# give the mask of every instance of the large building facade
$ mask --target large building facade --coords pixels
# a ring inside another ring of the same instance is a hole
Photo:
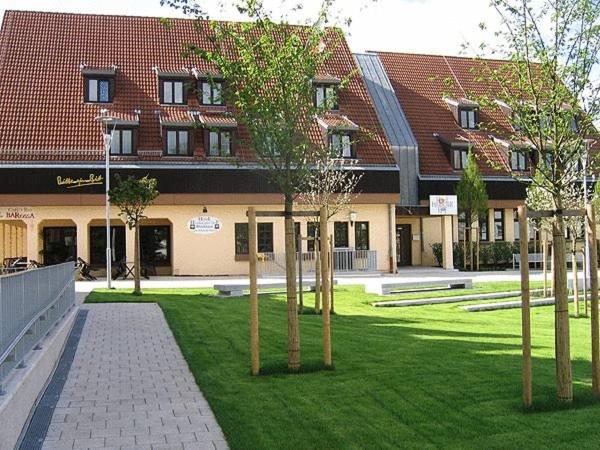
[[[101,273],[106,261],[106,243],[104,197],[105,184],[103,130],[96,117],[107,114],[112,117],[108,127],[114,131],[110,149],[111,184],[117,176],[156,177],[160,194],[141,226],[141,258],[163,275],[236,275],[248,273],[247,207],[253,206],[260,210],[283,210],[283,198],[259,167],[247,140],[247,131],[236,122],[233,108],[222,101],[220,92],[227,84],[214,69],[198,58],[182,58],[184,44],[194,43],[209,49],[209,24],[177,19],[167,28],[156,18],[43,13],[6,11],[0,37],[0,259],[23,256],[47,265],[80,257]],[[362,173],[358,195],[347,209],[331,219],[330,228],[338,252],[349,251],[354,259],[345,269],[362,268],[384,272],[395,269],[394,219],[400,184],[398,167],[354,59],[346,43],[342,41],[314,83],[316,100],[321,102],[330,90],[338,90],[337,104],[310,125],[312,139],[338,142],[339,157],[353,161],[351,167]],[[274,262],[284,251],[284,219],[259,219],[259,252]],[[110,213],[113,262],[133,260],[134,236],[113,206]],[[309,219],[298,219],[298,233],[306,237],[312,225]],[[349,74],[354,74],[347,85],[339,89],[339,81]],[[311,253],[311,242],[302,241],[303,252]],[[207,232],[206,223],[214,227]]]

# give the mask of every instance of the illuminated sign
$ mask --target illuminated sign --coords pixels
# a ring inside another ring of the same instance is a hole
[[[91,173],[86,178],[82,177],[75,178],[69,177],[56,176],[56,182],[58,186],[63,186],[69,189],[84,187],[88,186],[99,185],[103,184],[104,178],[102,175],[98,175]]]

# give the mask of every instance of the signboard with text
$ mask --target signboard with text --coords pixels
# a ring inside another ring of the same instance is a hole
[[[188,229],[192,232],[196,234],[204,235],[208,235],[213,234],[221,230],[221,221],[217,218],[209,216],[201,216],[199,217],[193,218],[188,221]]]
[[[0,220],[22,220],[26,221],[35,219],[35,214],[33,208],[29,207],[0,207]]]
[[[457,203],[457,195],[430,195],[430,215],[457,215],[458,206]]]

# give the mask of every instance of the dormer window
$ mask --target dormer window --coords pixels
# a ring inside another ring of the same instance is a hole
[[[186,104],[185,86],[185,82],[183,80],[167,79],[160,79],[161,103],[164,104]]]
[[[468,147],[453,147],[452,150],[452,164],[454,170],[465,170],[467,163],[468,151]]]
[[[207,131],[208,137],[208,156],[219,157],[228,157],[232,155],[232,135],[231,131],[225,130],[211,130]]]
[[[164,151],[167,156],[186,156],[190,155],[190,129],[167,129],[163,131],[165,138],[165,147]]]
[[[329,110],[339,110],[338,104],[337,85],[331,84],[315,84],[315,94],[314,103],[317,108],[321,108]]]
[[[335,157],[346,158],[356,158],[353,142],[353,133],[349,132],[338,132],[340,131],[330,133],[329,138],[329,145],[332,152]]]
[[[458,111],[459,119],[459,124],[462,128],[467,129],[475,129],[477,126],[477,110],[473,108],[469,108],[459,107]]]
[[[223,92],[223,82],[220,80],[212,80],[204,79],[199,82],[200,101],[202,105],[223,105],[222,90]]]
[[[112,101],[111,88],[112,80],[108,78],[94,78],[88,77],[85,81],[86,86],[85,99],[86,102],[97,103],[111,103]]]
[[[123,129],[116,129],[112,132],[112,136],[110,150],[110,155],[133,155],[136,151],[134,143],[134,130],[122,128]]]
[[[524,149],[512,149],[510,154],[511,160],[511,171],[525,171],[529,170],[529,160],[528,151]]]

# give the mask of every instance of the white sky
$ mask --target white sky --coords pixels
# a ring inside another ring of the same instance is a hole
[[[383,50],[420,53],[459,55],[462,51],[462,44],[469,43],[475,47],[484,39],[491,39],[494,34],[489,30],[484,37],[479,30],[479,23],[484,22],[494,28],[497,21],[495,13],[489,6],[489,0],[378,0],[372,4],[369,0],[338,0],[340,16],[352,18],[348,37],[352,50],[356,52],[367,50]],[[9,9],[134,15],[168,17],[179,17],[180,13],[168,7],[161,7],[158,0],[0,0],[0,17],[4,16],[4,10]],[[219,0],[203,0],[212,18],[225,19],[240,19],[230,6],[223,10],[218,6]],[[301,2],[307,11],[320,5],[320,0],[295,0],[295,3]],[[271,5],[276,13],[282,0],[264,0],[266,5]],[[300,16],[292,17],[292,21],[303,21]]]

